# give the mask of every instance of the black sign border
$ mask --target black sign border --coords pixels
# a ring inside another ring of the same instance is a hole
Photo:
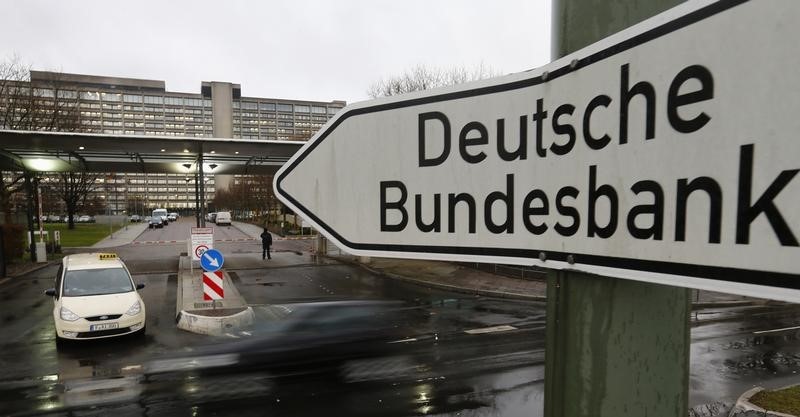
[[[342,114],[309,146],[304,149],[279,176],[276,181],[276,188],[279,194],[312,219],[329,234],[351,249],[374,251],[414,253],[433,253],[451,255],[491,256],[500,257],[538,259],[540,253],[544,253],[547,260],[567,262],[567,257],[572,255],[574,263],[630,270],[710,279],[745,284],[800,290],[800,276],[795,274],[681,263],[637,259],[530,249],[441,246],[355,243],[347,240],[287,193],[282,187],[282,181],[291,172],[340,124],[348,118],[360,115],[438,102],[497,93],[543,84],[678,30],[752,0],[720,0],[590,55],[567,64],[549,73],[526,79],[503,84],[425,97],[349,110]]]

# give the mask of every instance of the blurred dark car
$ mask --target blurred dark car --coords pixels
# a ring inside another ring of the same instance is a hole
[[[164,227],[164,223],[163,219],[159,216],[152,216],[149,222],[149,228],[162,228]]]
[[[277,377],[283,377],[310,374],[338,374],[348,361],[388,356],[399,353],[400,344],[394,343],[408,337],[411,330],[402,325],[404,312],[408,312],[401,302],[383,301],[335,301],[289,305],[284,306],[290,311],[283,319],[249,330],[252,336],[226,343],[198,348],[189,357],[155,360],[148,367],[148,372],[152,374],[167,372],[186,371],[215,373],[267,371]]]

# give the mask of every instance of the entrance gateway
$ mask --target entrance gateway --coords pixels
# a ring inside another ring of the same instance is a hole
[[[678,7],[536,70],[463,85],[355,104],[344,109],[276,174],[275,185],[280,200],[304,216],[326,236],[356,255],[510,263],[579,271],[607,276],[798,302],[800,298],[800,210],[800,143],[795,136],[800,129],[800,80],[792,75],[800,60],[793,41],[800,33],[794,23],[800,14],[800,4],[792,1],[701,1]]]

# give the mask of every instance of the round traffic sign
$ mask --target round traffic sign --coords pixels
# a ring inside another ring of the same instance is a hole
[[[212,249],[207,249],[200,257],[200,264],[203,269],[209,272],[213,272],[219,270],[222,266],[224,262],[224,258],[222,254],[218,250]]]
[[[202,245],[198,245],[195,249],[195,254],[198,259],[202,258],[203,253],[204,253],[208,250],[209,250],[208,246],[204,245],[200,244]]]

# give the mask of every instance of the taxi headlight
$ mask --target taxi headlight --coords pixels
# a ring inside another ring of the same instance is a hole
[[[138,300],[127,310],[126,314],[132,316],[139,314],[141,311],[141,305],[139,301]]]
[[[60,307],[60,316],[62,320],[69,321],[75,321],[79,319],[80,317],[68,309],[64,307]]]

